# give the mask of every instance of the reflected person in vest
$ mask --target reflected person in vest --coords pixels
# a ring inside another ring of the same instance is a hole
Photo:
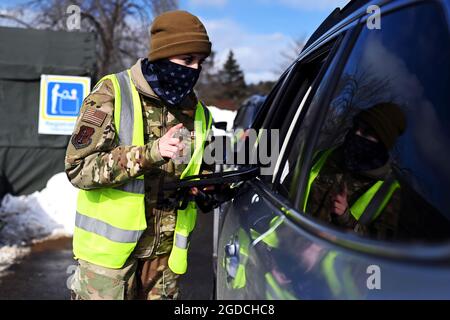
[[[381,103],[360,112],[354,119],[354,124],[347,134],[344,141],[340,146],[326,151],[316,157],[310,178],[310,188],[308,200],[305,205],[306,212],[318,218],[348,230],[352,230],[361,235],[368,236],[381,240],[388,240],[393,239],[397,236],[401,202],[398,182],[394,178],[392,171],[390,153],[398,137],[404,132],[406,124],[405,115],[397,105],[390,103]],[[314,179],[314,171],[317,176]]]
[[[201,63],[211,54],[211,43],[205,28],[198,18],[185,11],[171,11],[156,17],[151,28],[150,51],[147,58],[138,60],[131,69],[102,78],[84,102],[68,147],[65,162],[65,170],[72,184],[80,189],[78,201],[73,244],[75,257],[79,264],[71,281],[72,299],[176,299],[179,294],[177,282],[179,275],[186,272],[187,254],[190,233],[194,228],[196,216],[196,205],[192,200],[185,210],[176,210],[176,204],[168,203],[161,187],[165,182],[205,172],[202,159],[205,142],[212,120],[210,113],[197,99],[193,90],[201,71]],[[190,161],[181,163],[175,160],[186,147],[191,153]],[[183,140],[174,136],[182,128],[189,130],[188,139]]]

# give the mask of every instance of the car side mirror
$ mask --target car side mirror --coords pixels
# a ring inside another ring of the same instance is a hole
[[[227,129],[227,125],[228,125],[226,121],[222,121],[220,122],[216,122],[214,123],[214,127],[220,130],[224,130],[225,132]]]
[[[260,175],[260,167],[246,167],[238,170],[216,173],[191,176],[174,182],[165,183],[162,189],[166,191],[190,188],[194,187],[201,188],[206,186],[217,185],[221,185],[242,182],[251,180],[255,178]]]

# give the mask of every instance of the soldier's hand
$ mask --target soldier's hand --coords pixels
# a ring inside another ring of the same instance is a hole
[[[183,143],[177,138],[173,138],[173,136],[177,131],[183,127],[183,123],[180,123],[168,130],[166,134],[159,139],[159,150],[162,157],[173,159],[177,156],[180,151],[185,147]]]
[[[344,182],[344,187],[342,191],[334,196],[332,200],[332,213],[337,214],[335,215],[341,216],[347,211],[348,207],[348,202],[347,198],[348,194],[347,186]]]
[[[200,190],[196,187],[193,187],[189,190],[189,194],[194,195],[194,196],[198,195]],[[213,191],[215,190],[215,186],[213,185],[211,186],[207,186],[202,189],[203,192]]]
[[[198,195],[199,191],[197,187],[193,187],[189,190],[189,194],[191,195],[195,195],[194,196]]]

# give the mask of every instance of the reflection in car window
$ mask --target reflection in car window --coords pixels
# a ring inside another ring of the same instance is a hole
[[[324,88],[324,82],[316,78],[319,72],[324,66],[327,61],[331,61],[332,57],[327,54],[320,59],[310,62],[311,69],[315,71],[312,75],[312,79],[319,82],[315,93],[312,93],[313,81],[306,81],[301,85],[305,94],[294,108],[295,113],[289,116],[284,118],[285,133],[290,137],[281,140],[282,146],[279,158],[276,165],[275,174],[281,170],[280,182],[277,186],[277,191],[283,196],[294,202],[298,189],[294,182],[298,179],[302,161],[302,154],[307,142],[307,136],[315,124],[315,116],[319,107],[316,99],[323,94]],[[288,158],[282,161],[285,152],[288,152]],[[296,140],[287,148],[287,143],[294,139]],[[325,80],[330,72],[328,69],[323,78]],[[299,130],[295,129],[301,123]],[[306,105],[308,99],[312,101]]]
[[[294,172],[292,165],[295,165],[296,161],[289,161],[289,159],[282,163],[281,160],[285,152],[299,154],[299,150],[303,147],[307,130],[312,124],[312,115],[314,112],[310,111],[309,104],[314,95],[313,87],[321,81],[320,73],[324,67],[328,64],[332,57],[330,56],[331,50],[337,43],[335,41],[327,43],[323,48],[316,50],[322,52],[306,63],[301,64],[287,91],[286,97],[292,97],[285,102],[291,108],[286,112],[280,111],[271,122],[271,128],[280,128],[280,142],[281,146],[280,155],[275,166],[274,175],[266,181],[272,183],[275,181],[275,176],[281,169],[281,180],[289,182]],[[302,130],[297,140],[302,142],[302,146],[295,146],[293,150],[286,151],[286,144],[293,132],[295,125],[302,122]],[[278,186],[278,191],[283,195],[288,197],[291,193],[285,186],[286,183]],[[319,86],[315,92],[319,92],[322,88]]]
[[[266,117],[273,105],[275,98],[286,80],[287,75],[289,74],[289,70],[287,70],[280,78],[273,88],[272,89],[269,94],[260,108],[252,125],[252,128],[256,129],[260,129]]]
[[[450,118],[450,91],[448,87],[450,80],[450,37],[445,17],[436,3],[425,3],[383,16],[382,30],[363,29],[340,79],[320,134],[310,175],[309,187],[303,203],[307,213],[328,222],[364,235],[386,240],[420,239],[434,241],[450,237],[450,162],[450,129],[448,125]],[[389,152],[388,157],[389,170],[381,172],[384,154],[379,148],[382,144]],[[352,212],[353,206],[364,197],[360,216]],[[380,183],[379,188],[368,195],[376,183]],[[386,189],[381,195],[375,196],[380,188]],[[372,215],[362,219],[369,210]]]
[[[247,129],[251,127],[255,119],[257,114],[264,102],[266,97],[261,95],[255,94],[243,102],[236,115],[233,126],[234,130],[241,129]]]

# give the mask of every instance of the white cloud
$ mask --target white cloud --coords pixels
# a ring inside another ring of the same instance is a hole
[[[281,5],[289,6],[290,7],[305,10],[315,11],[332,10],[338,7],[342,7],[346,5],[350,0],[274,0],[259,0],[262,2],[267,3],[271,3],[271,4],[275,2]]]
[[[225,6],[228,2],[228,0],[189,0],[190,4],[194,6],[208,6],[217,7],[221,7]]]
[[[233,51],[238,62],[245,73],[246,81],[252,83],[267,80],[276,80],[279,76],[273,71],[278,70],[283,59],[281,55],[282,51],[289,47],[291,38],[281,33],[269,33],[267,34],[250,32],[234,21],[229,19],[212,20],[202,19],[205,23],[207,29],[213,44],[213,49],[216,53],[216,65],[220,67],[224,63],[228,56],[229,50]]]

